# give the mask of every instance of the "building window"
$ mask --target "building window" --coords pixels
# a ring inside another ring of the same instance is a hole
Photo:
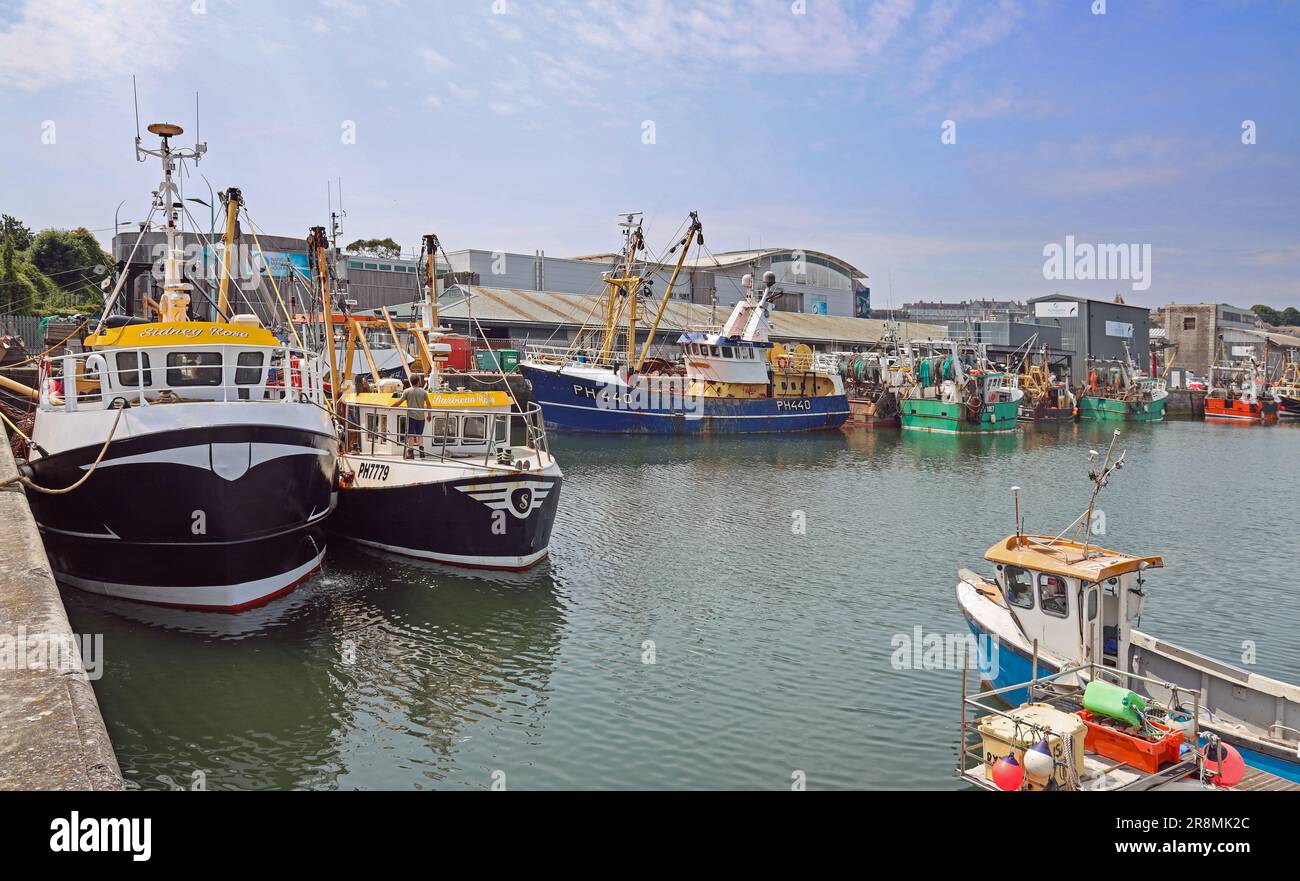
[[[1188,331],[1194,331],[1196,328],[1196,320],[1195,316],[1185,316],[1183,319],[1183,330]]]

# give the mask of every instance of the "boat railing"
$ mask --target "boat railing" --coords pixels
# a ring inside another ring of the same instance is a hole
[[[345,453],[400,457],[407,451],[410,436],[407,429],[411,415],[421,415],[423,424],[418,443],[409,448],[437,461],[462,465],[482,462],[483,466],[511,464],[504,456],[518,438],[524,446],[537,452],[540,460],[552,460],[541,405],[531,401],[519,412],[507,411],[497,412],[471,408],[371,408],[350,404],[340,406],[339,420],[343,428]],[[397,419],[367,424],[366,415],[395,415]]]
[[[564,366],[577,363],[597,367],[616,367],[616,359],[607,355],[602,358],[598,350],[587,348],[577,348],[565,346],[529,345],[525,349],[525,361],[556,366]]]
[[[325,406],[324,381],[328,371],[321,359],[288,347],[234,347],[221,344],[181,349],[166,347],[115,348],[67,354],[44,359],[39,369],[39,408],[46,411],[77,412],[150,405],[213,402],[231,403],[302,402]]]
[[[1007,696],[1019,692],[1027,694],[1029,703],[1040,702],[1051,704],[1052,700],[1072,697],[1081,699],[1081,690],[1077,687],[1081,673],[1090,681],[1104,680],[1131,690],[1138,683],[1146,683],[1169,693],[1167,710],[1185,712],[1187,700],[1191,702],[1190,716],[1191,732],[1186,741],[1194,747],[1200,743],[1200,726],[1202,695],[1200,691],[1151,677],[1089,662],[1065,668],[1048,675],[1040,675],[1035,653],[1032,678],[1028,681],[969,694],[967,690],[968,671],[962,669],[962,699],[959,746],[956,775],[969,780],[971,772],[987,762],[983,742],[990,738],[1007,745],[1010,751],[1022,749],[1025,742],[1035,743],[1053,737],[1065,741],[1070,733],[1051,730],[1050,726],[1012,715],[1005,707],[1011,702]],[[980,721],[990,715],[1001,716],[1014,722],[1017,732],[1026,731],[1031,735],[1016,744],[994,733],[979,730]],[[1193,748],[1194,771],[1202,781],[1214,775],[1206,769],[1200,750]],[[1058,683],[1073,687],[1063,692],[1054,688]]]

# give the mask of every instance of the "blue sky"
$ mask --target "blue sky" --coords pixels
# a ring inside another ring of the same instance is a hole
[[[343,179],[347,238],[390,236],[415,249],[423,232],[438,232],[446,246],[576,255],[615,248],[617,212],[644,210],[651,244],[661,249],[689,210],[699,210],[712,251],[774,245],[830,251],[870,274],[875,306],[918,299],[1021,298],[1062,290],[1150,305],[1203,301],[1300,306],[1300,8],[1293,2],[1106,2],[1105,15],[1093,14],[1094,0],[876,0],[869,2],[767,0],[542,2],[538,0],[305,0],[299,3],[0,0],[0,208],[37,227],[85,225],[106,237],[119,201],[125,219],[143,218],[157,169],[132,162],[131,75],[138,77],[142,121],[170,120],[192,128],[196,90],[210,152],[199,168],[215,188],[239,185],[260,228],[293,236],[326,221],[326,182]],[[1045,281],[1043,248],[1071,234],[1080,242],[1150,244],[1151,289],[1134,292],[1126,281]],[[945,119],[956,124],[956,144],[940,142]],[[1242,144],[1243,121],[1255,122],[1256,144]],[[197,176],[186,195],[208,194]]]

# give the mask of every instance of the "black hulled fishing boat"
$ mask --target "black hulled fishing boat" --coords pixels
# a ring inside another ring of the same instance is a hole
[[[136,138],[137,160],[159,157],[165,174],[135,248],[157,215],[164,238],[162,294],[156,302],[146,297],[152,317],[109,316],[128,274],[118,282],[84,351],[42,359],[31,442],[22,471],[28,481],[28,495],[56,577],[69,585],[108,596],[181,607],[233,611],[257,605],[291,589],[318,569],[326,548],[325,521],[332,509],[338,440],[324,403],[320,360],[279,341],[254,314],[233,314],[228,300],[229,260],[222,275],[220,301],[213,301],[214,320],[193,320],[188,313],[191,285],[184,280],[180,222],[183,202],[172,176],[181,160],[199,160],[207,148],[173,149],[169,140],[183,133],[179,125],[153,124],[148,130],[162,139],[158,149],[145,149]],[[227,223],[227,249],[235,227]]]

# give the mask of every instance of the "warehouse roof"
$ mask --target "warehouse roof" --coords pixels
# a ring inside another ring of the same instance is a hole
[[[686,260],[686,265],[696,269],[723,269],[753,263],[759,260],[785,254],[799,254],[805,257],[813,257],[838,265],[854,278],[866,279],[869,275],[844,260],[824,252],[808,249],[776,248],[763,248],[738,251],[712,253]],[[591,262],[612,263],[618,260],[620,256],[611,252],[579,256],[571,259]],[[673,261],[669,260],[661,265],[672,265]]]
[[[447,290],[440,308],[440,318],[453,322],[466,319],[471,312],[478,322],[544,328],[564,327],[572,329],[599,321],[602,298],[586,295],[475,286],[459,286]],[[778,340],[806,341],[834,345],[859,345],[877,342],[886,333],[886,322],[881,320],[774,311],[771,320],[771,336]],[[731,310],[671,300],[667,303],[659,332],[681,332],[687,325],[719,324]],[[943,338],[947,331],[938,325],[903,323],[900,334],[909,338],[931,337]],[[409,320],[414,312],[413,303],[389,307],[389,313],[397,320]],[[462,295],[467,289],[470,295],[467,301]]]

